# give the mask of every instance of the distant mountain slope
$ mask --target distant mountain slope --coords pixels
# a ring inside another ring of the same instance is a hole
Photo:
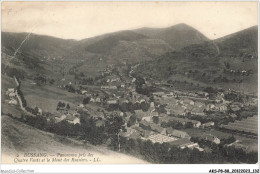
[[[72,154],[77,153],[85,153],[87,154],[92,153],[95,157],[99,157],[102,163],[137,163],[135,164],[144,163],[148,163],[140,159],[108,150],[103,147],[97,147],[87,144],[83,144],[75,140],[42,131],[6,116],[3,114],[1,118],[2,122],[1,146],[2,154],[2,163],[13,163],[13,159],[17,156],[17,154],[23,155],[23,153],[46,153],[54,155],[58,153],[68,153]],[[93,159],[92,162],[87,163],[93,163]]]
[[[19,51],[25,53],[29,53],[34,54],[38,56],[49,57],[54,57],[56,56],[61,57],[67,54],[67,51],[71,49],[77,42],[78,41],[72,40],[68,40],[47,36],[42,35],[30,34],[30,35],[26,41],[24,42]],[[3,47],[8,50],[12,50],[13,51],[17,49],[29,33],[16,33],[2,32],[1,37],[2,47]]]
[[[157,39],[151,39],[146,36],[130,31],[121,31],[117,32],[108,34],[87,40],[83,40],[77,49],[82,49],[78,52],[88,52],[98,54],[103,60],[113,64],[127,63],[131,64],[140,62],[150,60],[157,56],[173,50],[170,45],[161,40]]]
[[[117,45],[121,41],[135,41],[141,39],[146,38],[146,36],[132,32],[133,31],[123,31],[119,32],[113,33],[101,40],[99,40],[92,44],[86,47],[86,50],[91,52],[98,53],[104,53],[108,51]]]
[[[100,67],[104,67],[109,64],[114,64],[116,65],[124,63],[135,64],[144,61],[151,60],[157,56],[173,50],[168,44],[161,40],[157,39],[151,39],[146,36],[130,31],[118,31],[120,32],[110,33],[95,37],[78,41],[61,39],[48,36],[44,36],[33,34],[31,34],[21,47],[20,45],[29,33],[14,33],[2,32],[2,50],[3,64],[11,66],[22,70],[27,73],[28,77],[38,73],[51,74],[54,72],[62,74],[59,76],[69,73],[71,67],[80,66],[86,67],[85,64],[89,67],[91,66],[94,71],[90,73],[90,69],[86,70],[82,67],[81,71],[93,75],[97,74],[96,70]],[[15,52],[20,47],[15,58],[11,60]],[[98,60],[98,64],[94,63]]]
[[[248,58],[250,58],[257,57],[257,53],[258,45],[257,41],[258,35],[258,27],[256,26],[254,26],[247,29],[235,33],[215,40],[215,42],[219,47],[220,51],[227,54],[234,54],[229,56],[248,56]]]
[[[159,29],[153,28],[143,28],[135,30],[135,32],[145,35],[151,38],[159,39],[163,40],[167,43],[171,45],[174,49],[179,49],[189,45],[202,43],[205,41],[206,41],[210,40],[201,33],[192,27],[185,24],[178,24],[171,27],[165,28],[157,28]]]
[[[1,44],[2,52],[1,51],[2,59],[2,65],[7,66],[21,70],[25,76],[33,76],[33,74],[41,73],[42,74],[53,74],[52,66],[56,64],[57,61],[59,66],[70,53],[73,47],[76,45],[77,41],[73,40],[68,40],[47,36],[34,34],[24,33],[17,33],[1,32],[1,40],[2,46]],[[14,56],[15,51],[17,51],[16,55]]]
[[[118,44],[106,52],[105,55],[109,61],[113,63],[118,62],[128,63],[130,64],[137,63],[145,61],[153,60],[155,58],[159,55],[161,55],[167,52],[173,51],[173,49],[167,44],[160,40],[153,40],[145,38],[144,39],[140,39],[135,41],[119,41]]]
[[[31,77],[38,73],[45,74],[54,78],[60,79],[67,75],[72,75],[70,69],[76,67],[79,71],[87,74],[92,78],[107,65],[120,65],[124,63],[133,64],[149,61],[146,65],[141,73],[164,78],[172,78],[177,73],[183,78],[185,72],[191,70],[198,71],[191,79],[208,83],[205,77],[212,78],[208,81],[223,81],[223,77],[220,77],[220,71],[227,71],[227,68],[238,71],[247,70],[251,73],[256,71],[255,60],[257,57],[257,27],[252,27],[243,31],[238,32],[222,38],[210,41],[198,31],[191,27],[185,24],[179,24],[168,28],[156,29],[146,28],[130,31],[122,31],[103,35],[78,41],[74,40],[67,40],[46,36],[31,34],[29,38],[20,49],[15,58],[11,60],[12,56],[28,33],[10,33],[2,32],[2,64],[14,67],[26,72]],[[231,78],[235,82],[241,81],[238,75],[233,78],[231,74],[227,75],[230,82]],[[246,81],[247,77],[241,80]]]
[[[257,88],[257,74],[258,70],[257,63],[257,26],[230,35],[222,38],[200,44],[191,45],[179,50],[169,53],[167,53],[158,59],[139,67],[138,73],[142,76],[174,81],[181,81],[195,84],[199,83],[202,85],[215,85],[217,84],[222,87],[234,87],[238,88],[256,92]]]

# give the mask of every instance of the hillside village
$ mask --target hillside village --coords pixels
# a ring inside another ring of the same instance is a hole
[[[50,113],[42,109],[38,106],[27,110],[36,115],[46,117],[47,121],[54,120],[55,124],[65,121],[72,125],[81,124],[81,113],[85,112],[94,117],[96,126],[101,127],[105,126],[106,118],[112,114],[123,118],[124,122],[124,129],[120,130],[119,135],[128,139],[136,139],[149,140],[153,143],[168,143],[180,147],[181,149],[188,148],[192,149],[195,148],[201,151],[205,150],[196,142],[191,141],[191,135],[184,130],[189,129],[197,129],[202,131],[202,134],[197,137],[207,140],[217,144],[221,142],[220,138],[209,131],[216,128],[221,130],[226,129],[233,130],[224,125],[238,119],[237,115],[240,111],[252,106],[256,107],[257,103],[256,99],[251,97],[247,98],[246,102],[240,102],[229,100],[225,96],[232,94],[240,94],[236,91],[231,90],[218,92],[213,96],[207,92],[201,91],[184,91],[176,90],[170,86],[166,87],[159,82],[153,83],[157,87],[157,91],[152,92],[148,95],[144,95],[136,92],[136,88],[138,79],[129,74],[128,78],[123,78],[109,71],[105,71],[108,75],[100,74],[105,78],[100,78],[103,81],[101,86],[92,84],[90,89],[88,85],[79,86],[79,89],[73,90],[76,94],[84,97],[82,102],[70,107],[69,103],[58,101],[55,113]],[[10,99],[5,101],[12,105],[18,105],[14,88],[8,88],[6,94]],[[145,81],[142,87],[146,87],[154,82]],[[65,88],[66,85],[62,85],[58,87],[65,91],[71,88]],[[258,133],[254,131],[242,131],[254,135]],[[209,116],[216,113],[220,114],[218,118]],[[97,92],[92,92],[93,85]],[[68,86],[73,86],[71,82],[68,82]],[[33,81],[31,85],[37,85]],[[247,116],[241,119],[246,119],[249,115]],[[223,122],[224,118],[228,121]],[[233,146],[237,145],[234,142]]]
[[[75,57],[75,60],[59,55],[46,56],[42,53],[34,57],[33,51],[26,47],[29,51],[25,53],[18,53],[16,58],[9,62],[13,48],[7,44],[2,51],[3,62],[2,75],[3,82],[2,91],[2,113],[36,128],[63,136],[73,138],[84,143],[90,143],[96,145],[102,145],[113,150],[142,157],[147,160],[156,161],[158,155],[154,153],[144,153],[147,149],[153,152],[178,154],[193,161],[192,155],[199,155],[198,159],[206,163],[210,160],[215,163],[225,162],[252,163],[257,157],[258,137],[257,112],[258,99],[254,92],[243,91],[236,87],[247,86],[254,87],[255,69],[237,67],[239,61],[244,62],[248,65],[252,64],[256,59],[254,55],[250,56],[248,52],[235,55],[236,66],[216,63],[216,70],[209,70],[201,71],[197,70],[197,64],[202,66],[199,58],[205,59],[204,63],[214,66],[209,58],[218,59],[212,49],[207,47],[211,42],[198,41],[197,45],[185,45],[181,51],[165,53],[160,57],[146,53],[151,56],[135,54],[130,56],[136,56],[133,62],[126,61],[114,62],[121,57],[111,56],[119,53],[110,52],[123,42],[134,42],[138,47],[139,39],[146,43],[148,36],[137,35],[132,32],[120,32],[113,35],[109,35],[103,40],[94,42],[82,49],[83,53],[76,56],[62,47],[61,51],[67,55]],[[181,59],[169,59],[177,55],[186,56],[185,60],[191,57],[196,57],[194,65],[190,65],[189,61],[183,63]],[[102,44],[107,52],[102,55],[99,49],[98,44]],[[166,67],[160,62],[173,61],[173,65]],[[224,74],[219,77],[215,77],[217,71]],[[178,161],[177,156],[174,160],[180,162],[187,162],[186,159]],[[181,62],[187,67],[176,66]],[[7,33],[5,37],[16,37]],[[71,49],[76,49],[73,41]],[[159,77],[167,73],[167,78]],[[128,34],[135,37],[128,39]],[[92,58],[83,60],[84,56]],[[236,154],[244,157],[238,159]],[[151,57],[155,57],[153,61],[149,61]],[[137,61],[138,55],[142,61]],[[179,78],[171,79],[173,75]],[[141,154],[135,154],[138,149]],[[248,49],[238,48],[243,51]],[[196,50],[201,51],[201,56]]]

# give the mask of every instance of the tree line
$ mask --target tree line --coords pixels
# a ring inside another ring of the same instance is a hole
[[[62,121],[56,124],[53,119],[47,121],[46,117],[36,116],[37,117],[32,117],[24,115],[20,118],[12,117],[27,124],[42,130],[51,132],[60,135],[67,136],[79,139],[95,145],[100,145],[109,142],[109,148],[116,151],[120,150],[121,152],[133,155],[152,163],[167,164],[198,164],[227,163],[229,162],[234,163],[248,163],[253,164],[258,161],[258,154],[254,152],[247,153],[243,149],[225,146],[223,143],[218,145],[209,141],[193,138],[191,141],[198,142],[201,147],[209,147],[212,152],[200,152],[197,148],[191,149],[186,148],[181,150],[179,147],[166,143],[161,144],[157,143],[152,143],[150,140],[146,141],[139,139],[132,139],[119,136],[119,131],[125,131],[122,117],[115,115],[110,115],[106,121],[104,126],[97,127],[95,123],[97,121],[87,113],[82,111],[80,118],[82,124],[71,124],[66,121]],[[230,142],[228,139],[226,143]]]
[[[179,147],[166,143],[158,144],[160,143],[153,143],[149,140],[145,141],[140,139],[129,139],[124,137],[120,137],[121,152],[127,153],[135,156],[140,157],[145,160],[152,163],[165,164],[211,164],[234,163],[244,163],[255,164],[258,160],[258,154],[254,152],[247,153],[242,149],[232,147],[227,147],[222,144],[218,146],[216,144],[212,145],[212,152],[200,152],[197,148],[191,149],[187,148],[181,149]],[[110,144],[110,148],[117,151],[118,146],[117,142],[115,141]]]

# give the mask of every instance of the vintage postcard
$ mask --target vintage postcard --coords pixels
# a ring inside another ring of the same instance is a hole
[[[258,164],[258,2],[65,2],[10,2],[6,1],[1,4],[1,151],[1,164],[209,164]],[[248,172],[260,172],[256,169]]]

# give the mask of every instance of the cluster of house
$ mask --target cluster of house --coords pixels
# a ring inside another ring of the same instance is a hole
[[[127,132],[120,132],[120,135],[125,137],[135,139],[139,138],[145,140],[149,140],[154,143],[158,143],[162,144],[163,143],[167,143],[180,147],[181,149],[186,148],[192,148],[190,149],[196,148],[200,151],[205,151],[201,148],[200,148],[198,144],[190,141],[190,137],[186,132],[174,129],[172,127],[164,128],[160,126],[157,124],[152,123],[145,120],[143,120],[138,123],[130,127],[126,127]]]
[[[207,99],[209,95],[207,92],[198,91],[196,92],[187,92],[175,90],[171,91],[173,92],[154,92],[153,95],[160,97],[164,97],[162,98],[169,97],[186,97],[201,98],[205,98]]]
[[[258,104],[258,98],[250,97],[248,101],[243,105],[247,106],[257,106]]]
[[[58,109],[54,114],[54,119],[56,123],[58,123],[64,120],[67,121],[67,122],[75,125],[76,124],[81,124],[80,121],[80,116],[79,111],[82,111],[87,112],[96,118],[97,123],[96,123],[99,128],[102,125],[100,124],[101,122],[103,126],[104,124],[104,120],[101,119],[104,118],[104,114],[103,112],[94,110],[90,108],[87,108],[86,105],[82,104],[78,104],[77,106],[71,106],[71,108],[67,108],[66,106],[62,107],[59,107],[59,111]],[[124,113],[120,112],[119,116],[123,116],[122,114]],[[93,99],[92,97],[91,99]]]
[[[201,139],[207,140],[211,142],[214,142],[216,144],[220,144],[220,139],[217,137],[211,134],[203,134],[201,137]]]
[[[90,102],[95,103],[99,103],[103,102],[103,98],[100,93],[98,94],[93,95],[93,94],[90,93],[86,90],[81,90],[81,94],[87,97],[90,97]],[[84,105],[82,104],[78,105],[83,108],[84,108]]]
[[[234,70],[230,69],[229,72],[232,73],[239,73],[243,75],[245,75],[249,72],[245,70],[238,71],[240,70]]]
[[[55,116],[55,122],[58,123],[64,120],[65,120],[70,123],[73,124],[80,124],[80,120],[79,117],[76,116],[72,114],[64,114],[60,116]]]
[[[113,85],[111,86],[101,86],[101,89],[117,89],[117,86]]]
[[[235,112],[240,110],[240,109],[244,107],[244,104],[239,102],[234,102],[230,105],[230,109]]]
[[[191,99],[190,97],[184,96],[181,97],[176,95],[176,93],[172,92],[164,93],[166,92],[155,92],[153,94],[155,98],[159,103],[163,104],[167,104],[166,108],[167,114],[178,115],[185,116],[188,114],[203,116],[205,116],[205,112],[207,111],[220,112],[225,112],[227,111],[229,102],[228,102],[224,100],[222,95],[221,94],[218,98],[217,97],[215,102],[210,103],[206,104],[204,100],[197,98],[199,99]],[[199,95],[206,95],[207,97],[207,93],[203,93]]]
[[[77,107],[76,109],[71,109],[73,108],[68,109],[64,107],[65,108],[60,108],[55,114],[54,112],[54,117],[55,123],[58,123],[64,120],[72,124],[80,124],[80,113],[79,115]]]
[[[196,120],[192,120],[185,118],[174,117],[168,116],[162,116],[164,117],[159,117],[160,122],[162,123],[163,122],[167,122],[165,123],[172,121],[181,123],[182,125],[186,125],[187,123],[191,123],[193,127],[198,128],[201,126],[201,122]]]
[[[119,77],[115,75],[111,75],[109,76],[104,79],[106,84],[106,85],[101,86],[101,89],[108,89],[112,90],[114,89],[123,88],[125,87],[125,83],[121,82],[121,81],[120,77]]]
[[[180,115],[184,116],[189,113],[193,114],[194,115],[199,115],[204,116],[205,114],[206,107],[204,103],[200,102],[194,102],[193,100],[186,98],[183,98],[179,99],[175,99],[168,103],[166,107],[167,113],[167,114]]]
[[[100,71],[102,76],[104,76],[111,75],[112,71],[112,70],[114,66],[112,63],[111,65],[107,65],[102,71]],[[99,59],[102,60],[102,58]]]
[[[111,89],[110,90],[121,88],[125,88],[132,89],[132,85],[131,84],[118,81],[113,81],[116,79],[111,79],[112,81],[109,80],[110,83],[107,83],[107,85],[103,85],[102,84],[101,89],[107,90]]]
[[[9,98],[9,100],[5,101],[9,103],[7,104],[15,105],[19,104],[18,103],[16,99],[16,93],[14,88],[8,88],[6,92],[6,94]]]
[[[39,115],[43,115],[43,110],[41,108],[37,107],[35,109],[35,113],[33,114]]]
[[[192,149],[196,148],[201,151],[203,150],[198,144],[190,141],[190,137],[187,132],[174,129],[170,127],[165,128],[161,126],[161,122],[166,122],[173,121],[178,122],[184,125],[188,123],[191,123],[193,127],[197,128],[200,127],[205,128],[214,126],[214,122],[209,122],[202,125],[200,121],[192,120],[185,118],[173,117],[166,114],[160,114],[153,109],[152,110],[152,106],[147,112],[140,110],[135,110],[136,121],[134,125],[126,128],[126,132],[121,132],[120,135],[127,138],[131,138],[135,139],[140,138],[144,140],[149,140],[154,143],[164,143],[166,142],[178,146],[182,149],[187,147]],[[217,137],[206,135],[202,137],[213,142],[218,143]],[[153,122],[153,117],[159,117],[157,124]],[[131,113],[126,115],[126,121],[130,119]]]
[[[106,82],[109,83],[116,82],[120,82],[122,80],[118,77],[111,77],[113,78],[108,78]]]
[[[107,104],[109,105],[110,104],[118,104],[129,103],[129,100],[128,100],[124,98],[114,97],[115,98],[111,98],[107,100]]]
[[[103,104],[120,104],[132,102],[133,104],[136,103],[149,102],[149,97],[142,95],[139,94],[134,91],[128,90],[127,93],[125,89],[125,91],[119,90],[115,91],[117,92],[111,93],[111,94],[108,99],[104,100],[101,97],[101,100],[98,96],[98,98],[94,98],[92,97],[91,101],[96,102],[106,102]],[[132,94],[129,94],[130,93]]]

